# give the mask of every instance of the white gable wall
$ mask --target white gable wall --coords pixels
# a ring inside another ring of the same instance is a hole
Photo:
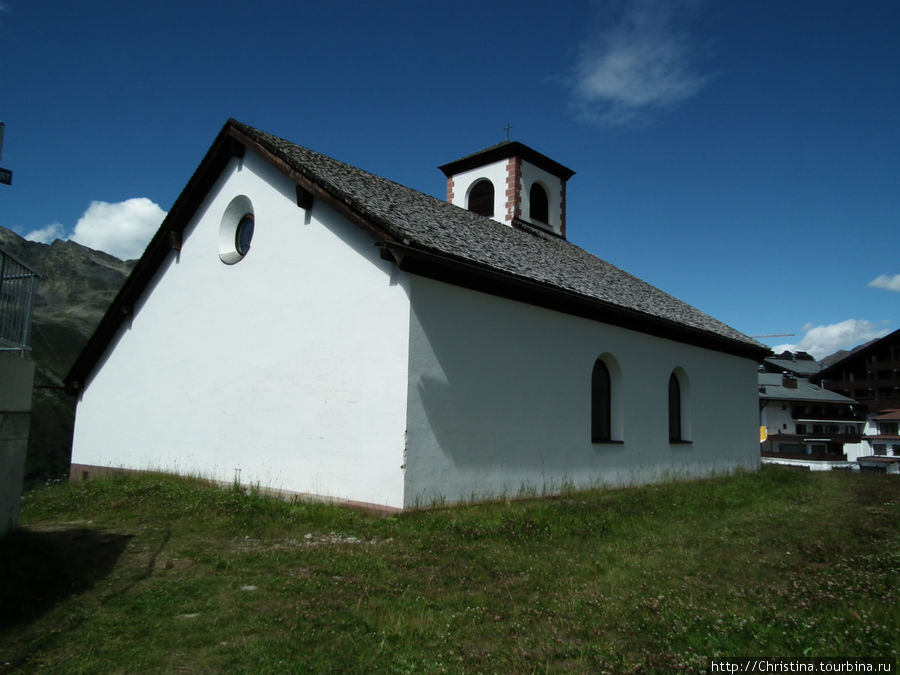
[[[393,506],[402,505],[409,309],[407,276],[380,258],[372,239],[318,199],[309,213],[296,205],[294,183],[249,150],[243,160],[232,160],[186,230],[181,253],[173,252],[87,384],[78,404],[72,464],[170,471],[287,490]],[[219,260],[219,228],[225,208],[239,194],[251,200],[256,228],[248,256],[231,266]]]
[[[756,362],[500,298],[419,277],[411,277],[413,315],[410,326],[409,415],[406,506],[557,491],[566,486],[624,485],[664,479],[700,476],[742,468],[755,469],[759,463]],[[621,412],[621,444],[593,444],[590,435],[591,372],[596,359],[605,354],[613,356],[621,379],[613,407]],[[668,380],[675,369],[685,374],[690,444],[668,443]]]

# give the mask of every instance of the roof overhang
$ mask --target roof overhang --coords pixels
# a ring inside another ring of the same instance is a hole
[[[733,340],[605,302],[570,291],[547,285],[440,253],[398,243],[381,243],[384,256],[392,260],[404,271],[440,281],[580,317],[586,318],[656,336],[760,361],[769,353],[769,349]]]
[[[438,167],[448,178],[459,173],[512,157],[523,159],[557,177],[564,181],[568,180],[575,172],[561,164],[517,141],[506,141]]]

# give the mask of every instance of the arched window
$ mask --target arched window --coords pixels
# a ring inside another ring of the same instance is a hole
[[[530,189],[529,199],[530,207],[530,220],[540,222],[546,224],[549,222],[548,213],[549,215],[548,197],[546,192],[542,186],[537,183],[533,183]]]
[[[494,187],[490,180],[482,179],[475,184],[470,191],[468,199],[468,210],[481,215],[490,217],[494,215]]]
[[[669,440],[675,442],[683,440],[682,431],[682,405],[681,386],[674,371],[670,376],[668,387],[668,418]]]
[[[593,366],[591,385],[592,389],[591,402],[591,434],[592,442],[602,442],[611,440],[611,407],[612,402],[611,381],[609,370],[602,360],[598,359]]]

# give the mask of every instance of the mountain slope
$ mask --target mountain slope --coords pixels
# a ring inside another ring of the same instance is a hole
[[[28,456],[26,463],[26,483],[67,473],[70,454],[75,401],[62,391],[62,380],[133,267],[134,261],[122,261],[115,257],[70,241],[57,240],[50,245],[27,241],[10,230],[0,227],[0,249],[21,261],[41,276],[35,300],[31,337],[31,356],[36,363],[35,386]]]

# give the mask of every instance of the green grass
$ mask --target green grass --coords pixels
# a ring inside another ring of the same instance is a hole
[[[428,509],[384,519],[329,505],[284,502],[192,480],[158,475],[110,477],[37,489],[23,498],[22,529],[0,542],[0,583],[4,610],[0,625],[0,670],[79,672],[338,671],[355,672],[597,672],[702,670],[712,656],[848,656],[897,658],[900,647],[900,480],[891,476],[803,472],[768,466],[761,473],[629,489],[568,493],[561,497]]]

